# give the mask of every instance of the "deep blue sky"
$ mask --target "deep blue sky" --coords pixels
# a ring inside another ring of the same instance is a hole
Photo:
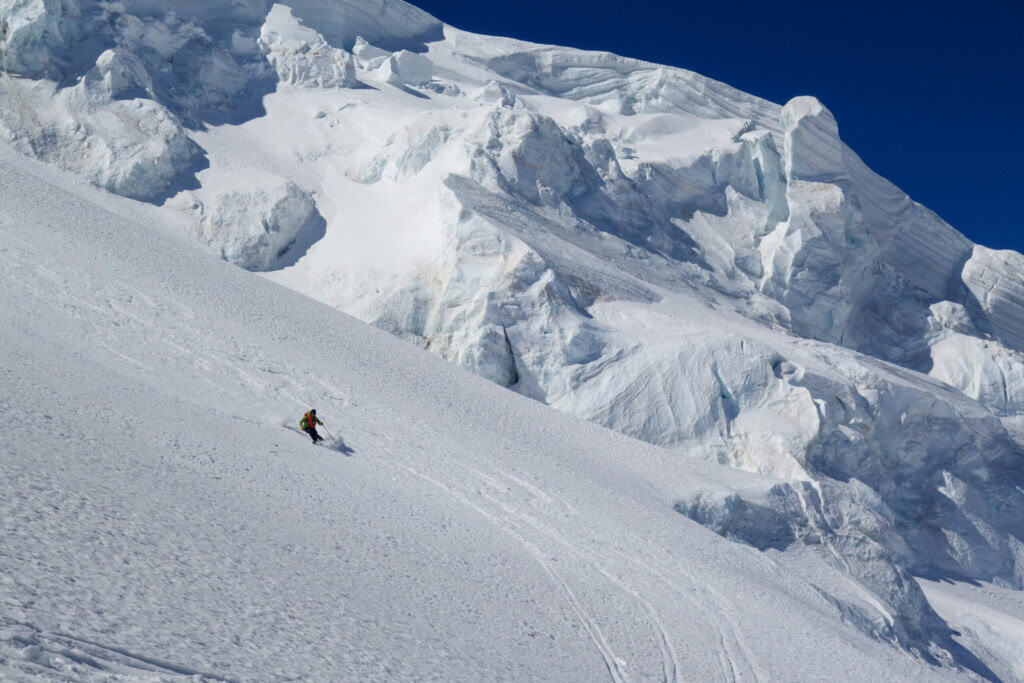
[[[778,103],[804,93],[818,97],[837,117],[842,138],[874,169],[978,243],[997,248],[1024,249],[1024,0],[849,0],[786,0],[782,2],[739,0],[648,0],[644,2],[589,0],[470,2],[463,0],[411,0],[415,4],[452,25],[472,32],[599,50],[687,68]]]

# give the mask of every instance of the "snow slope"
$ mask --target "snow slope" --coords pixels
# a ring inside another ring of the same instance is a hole
[[[374,325],[529,398],[668,450],[684,469],[718,462],[763,475],[710,487],[680,483],[672,492],[672,508],[730,539],[800,562],[801,575],[819,586],[861,632],[939,661],[969,661],[949,650],[949,631],[911,577],[964,578],[1024,589],[1024,287],[1020,255],[977,246],[868,168],[842,142],[837,120],[813,97],[775,105],[687,71],[615,56],[467,34],[397,0],[307,0],[281,3],[18,0],[0,9],[0,135],[22,153],[52,163],[112,192],[149,203],[146,218],[232,262]]]
[[[1024,654],[1021,649],[1021,644],[1024,640],[1024,603],[1021,592],[987,584],[951,582],[921,581],[922,587],[931,602],[942,616],[959,633],[958,640],[993,664],[994,674],[1004,680],[1021,680],[1024,676]]]
[[[210,680],[309,678],[314,679],[823,679],[842,673],[862,679],[940,679],[955,672],[935,668],[892,644],[870,638],[847,620],[859,608],[841,605],[783,562],[713,534],[674,510],[679,490],[747,486],[758,477],[681,458],[525,400],[315,302],[239,270],[180,242],[154,212],[101,193],[0,150],[0,313],[3,318],[0,411],[0,676],[68,679],[200,676]],[[316,404],[342,450],[319,449],[286,427],[309,405]]]

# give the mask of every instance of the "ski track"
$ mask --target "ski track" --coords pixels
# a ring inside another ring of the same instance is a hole
[[[418,469],[411,464],[401,464],[402,469],[442,490],[462,504],[468,506],[525,547],[562,590],[580,618],[605,661],[612,679],[624,675],[607,645],[607,638],[601,631],[592,615],[583,616],[578,599],[565,579],[546,561],[538,544],[527,539],[528,533],[558,545],[576,560],[576,567],[587,566],[617,591],[638,605],[652,625],[652,636],[660,649],[662,680],[679,680],[683,669],[674,643],[673,630],[659,616],[652,602],[614,577],[603,567],[616,564],[616,560],[570,542],[548,525],[542,524],[529,514],[484,491],[506,492],[512,487],[526,492],[525,502],[532,510],[546,513],[553,518],[562,518],[579,514],[572,504],[517,477],[503,477],[503,473],[489,473],[461,462],[451,461],[436,465],[456,465],[469,473],[476,481],[463,481],[460,489]],[[678,582],[613,549],[619,559],[643,568],[654,578],[693,605],[716,634],[722,681],[768,680],[757,666],[755,657],[742,639],[724,598],[700,587],[691,573],[688,578],[699,598],[681,588]],[[391,445],[382,463],[395,464],[399,453],[407,450]],[[489,511],[472,501],[482,498],[487,500],[496,508]],[[421,424],[428,434],[439,434],[433,425]],[[414,452],[418,449],[413,444],[401,444]],[[362,428],[356,428],[366,433],[383,436]],[[706,605],[715,605],[716,610],[709,609]]]
[[[680,680],[682,667],[671,641],[669,630],[649,601],[601,567],[591,553],[572,543],[558,532],[478,487],[470,485],[468,493],[483,497],[499,510],[489,511],[472,502],[466,492],[455,491],[452,487],[406,465],[401,466],[408,471],[430,482],[486,518],[526,547],[567,596],[575,611],[584,623],[605,660],[612,680],[628,680],[629,676],[621,669],[620,662],[608,645],[607,638],[598,626],[594,616],[586,612],[565,578],[554,569],[539,546],[526,538],[526,533],[534,532],[545,540],[554,542],[599,573],[605,580],[639,604],[648,615],[655,627],[655,636],[661,651],[663,679],[667,681]],[[556,516],[564,517],[566,512],[578,514],[572,505],[560,498],[554,497],[514,476],[507,475],[510,483],[528,492],[549,505],[557,499],[562,511],[556,511]],[[507,483],[468,465],[456,462],[455,464],[474,475],[484,487],[501,492],[510,490]]]
[[[595,615],[586,611],[565,575],[554,568],[543,550],[532,538],[562,548],[561,558],[570,557],[575,561],[568,565],[577,573],[596,573],[609,585],[638,606],[652,627],[652,635],[658,647],[661,661],[661,678],[665,681],[681,681],[685,668],[674,643],[679,639],[674,630],[661,616],[650,599],[629,584],[628,579],[618,577],[609,567],[627,564],[639,569],[693,606],[717,635],[722,681],[768,680],[757,666],[755,657],[741,638],[724,598],[699,587],[694,577],[690,576],[691,590],[687,591],[675,580],[640,560],[591,538],[591,547],[584,547],[569,540],[555,528],[537,517],[538,513],[555,519],[578,515],[576,509],[565,500],[507,473],[488,473],[462,462],[451,462],[471,475],[469,480],[462,480],[461,490],[408,464],[398,462],[397,451],[388,451],[390,463],[438,488],[463,505],[469,507],[521,544],[552,578],[580,619],[605,662],[612,680],[630,680],[629,674],[624,671]],[[528,493],[525,501],[531,512],[526,512],[510,502],[512,487]],[[651,582],[637,580],[633,584],[649,586]],[[491,506],[486,508],[479,502],[481,498]],[[706,605],[715,605],[718,609],[714,612]]]
[[[21,657],[28,662],[21,665],[26,675],[41,675],[45,672],[50,674],[57,666],[76,677],[100,672],[109,680],[137,680],[141,677],[162,679],[184,677],[207,681],[233,683],[238,680],[221,674],[195,670],[180,665],[65,633],[48,633],[32,625],[4,619],[0,626],[0,630],[4,635],[0,643],[22,650]],[[0,649],[0,663],[4,654]]]
[[[638,557],[620,554],[622,560],[646,571],[650,577],[663,584],[701,613],[709,626],[715,630],[719,646],[718,653],[724,680],[745,680],[749,678],[756,681],[771,680],[759,668],[753,655],[740,637],[734,619],[728,617],[724,620],[728,631],[721,626],[722,620],[716,617],[708,605],[713,605],[717,610],[717,614],[723,614],[728,607],[727,602],[721,595],[698,582],[693,574],[684,565],[678,565],[677,570],[688,574],[689,591],[666,573],[673,569],[665,566],[664,562],[645,552],[651,562],[662,566],[662,570],[657,569]]]
[[[663,661],[664,680],[679,680],[678,672],[682,670],[679,658],[672,643],[671,628],[662,620],[649,600],[615,576],[608,567],[631,561],[629,555],[614,548],[608,548],[617,558],[611,559],[596,550],[585,548],[570,541],[554,528],[493,495],[482,494],[517,521],[559,545],[582,562],[590,566],[611,584],[634,600],[646,613],[654,626]],[[757,667],[755,657],[739,634],[732,607],[722,595],[708,588],[699,587],[696,591],[704,597],[698,600],[660,572],[655,572],[642,563],[635,563],[696,607],[717,633],[721,651],[720,663],[724,680],[749,680],[759,681],[769,679]],[[462,463],[456,464],[471,471],[492,488],[493,493],[499,494],[508,490],[504,484],[488,474]],[[700,586],[692,574],[689,582],[694,586]],[[706,605],[713,605],[717,608],[714,614]],[[542,494],[548,500],[552,500],[548,494]],[[594,543],[605,549],[605,544]],[[651,585],[646,582],[636,582],[645,585]]]
[[[461,504],[473,510],[515,540],[528,551],[533,558],[551,578],[555,585],[562,591],[574,612],[586,628],[588,635],[603,659],[610,678],[617,683],[628,680],[621,672],[618,659],[609,646],[603,633],[595,620],[582,605],[576,594],[558,571],[553,568],[540,549],[485,508],[475,503],[463,493],[429,475],[396,460],[392,464],[409,474],[430,484]]]
[[[671,644],[667,628],[651,604],[636,591],[626,585],[600,566],[599,561],[577,545],[569,541],[559,532],[492,495],[484,494],[491,502],[499,506],[507,514],[563,547],[569,552],[595,569],[607,580],[642,606],[656,627],[658,644],[661,650],[664,680],[669,681],[677,680],[676,672],[680,669],[678,658]],[[496,491],[502,491],[502,485],[479,470],[472,470],[485,481],[490,482]],[[464,468],[471,469],[468,465],[460,463]]]

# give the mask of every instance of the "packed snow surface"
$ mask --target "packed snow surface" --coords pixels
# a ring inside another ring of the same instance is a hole
[[[621,57],[464,33],[399,0],[175,1],[16,0],[0,8],[0,134],[13,148],[121,196],[110,206],[166,233],[404,339],[516,393],[655,446],[658,459],[683,472],[658,483],[675,516],[689,518],[800,575],[858,632],[930,663],[995,678],[1016,670],[1007,644],[981,645],[985,631],[976,627],[968,644],[952,639],[952,625],[913,578],[971,580],[1018,592],[1024,582],[1024,256],[975,245],[869,168],[841,141],[840,124],[819,100],[800,96],[781,107],[691,72]],[[554,466],[572,467],[560,448],[543,446]],[[178,343],[188,350],[210,346],[206,338]],[[298,411],[313,398],[291,391]],[[132,359],[120,337],[107,345]],[[307,324],[318,325],[328,309],[317,308]],[[237,273],[245,287],[270,286]],[[170,351],[149,350],[152,363]]]

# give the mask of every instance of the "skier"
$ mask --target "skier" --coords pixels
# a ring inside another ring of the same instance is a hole
[[[314,444],[323,439],[316,431],[316,424],[322,425],[324,424],[316,415],[316,409],[310,409],[304,416],[300,422],[300,428],[310,436]]]

